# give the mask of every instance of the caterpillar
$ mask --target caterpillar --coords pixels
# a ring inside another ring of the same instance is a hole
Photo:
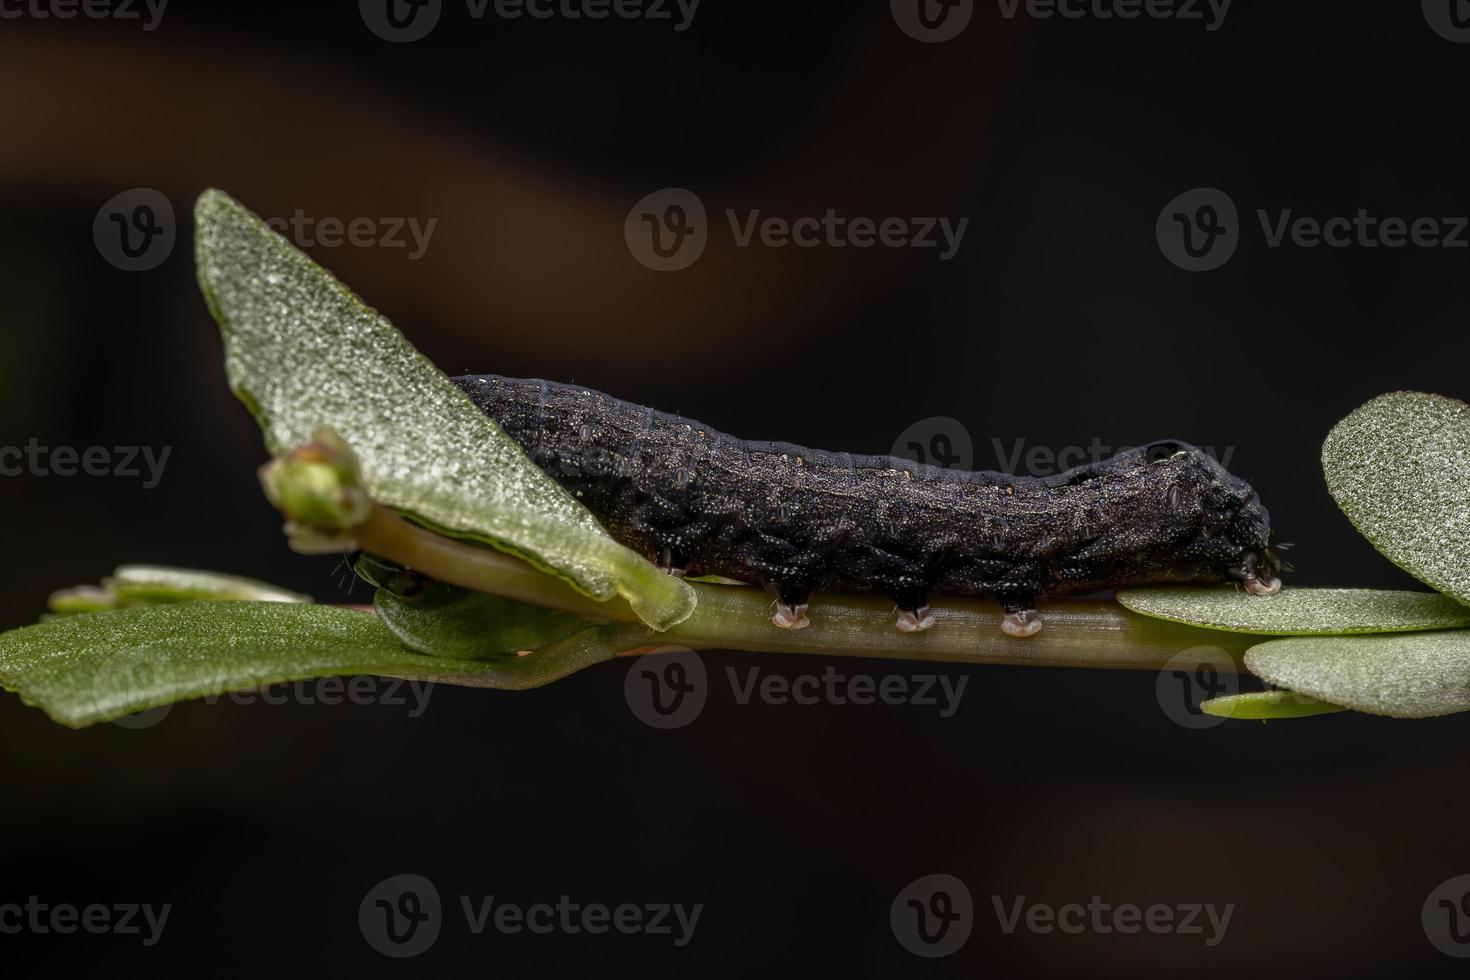
[[[931,627],[930,594],[989,594],[1001,603],[1005,633],[1026,637],[1040,630],[1037,598],[1147,583],[1235,581],[1256,595],[1279,591],[1281,562],[1273,550],[1269,515],[1253,488],[1196,447],[1173,440],[1159,441],[1047,477],[944,469],[893,457],[832,453],[783,443],[740,440],[689,419],[638,406],[583,387],[482,374],[452,380],[548,474],[577,497],[618,541],[643,553],[671,574],[724,577],[762,586],[776,594],[775,625],[795,630],[809,625],[809,599],[815,591],[877,591],[895,600],[898,630],[912,632]]]

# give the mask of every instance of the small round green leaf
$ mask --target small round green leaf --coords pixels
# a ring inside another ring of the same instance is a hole
[[[1117,601],[1134,612],[1189,625],[1234,632],[1274,635],[1336,635],[1362,633],[1387,633],[1470,627],[1470,608],[1437,593],[1362,589],[1289,588],[1270,596],[1259,596],[1220,587],[1151,587],[1120,590]]]
[[[1328,435],[1321,454],[1328,489],[1353,525],[1385,556],[1421,581],[1461,601],[1470,603],[1470,406],[1454,398],[1414,392],[1395,392],[1375,398],[1338,423]]]
[[[1423,718],[1470,710],[1470,629],[1389,636],[1328,637],[1296,637],[1273,640],[1251,647],[1244,656],[1248,668],[1272,684],[1315,698],[1367,713],[1402,718]]]
[[[1207,714],[1218,717],[1247,720],[1269,720],[1305,717],[1347,710],[1340,706],[1314,699],[1293,691],[1281,690],[1272,690],[1225,696],[1202,701],[1199,708]]]

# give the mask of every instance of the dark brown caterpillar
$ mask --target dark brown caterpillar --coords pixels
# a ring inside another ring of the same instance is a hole
[[[776,625],[791,628],[807,626],[807,601],[815,590],[880,591],[896,600],[899,630],[922,630],[934,622],[927,605],[930,593],[991,594],[1003,604],[1005,632],[1024,637],[1041,628],[1034,607],[1038,597],[1145,583],[1238,581],[1255,594],[1277,591],[1280,562],[1269,548],[1270,519],[1254,490],[1195,447],[1167,440],[1045,478],[940,469],[892,457],[837,454],[782,443],[742,441],[692,420],[637,406],[588,389],[562,384],[485,375],[454,379],[546,472],[576,495],[620,542],[639,550],[674,574],[719,575],[765,586],[777,594]]]

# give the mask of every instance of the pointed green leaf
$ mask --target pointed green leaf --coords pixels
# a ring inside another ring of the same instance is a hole
[[[1461,601],[1470,603],[1470,406],[1453,398],[1414,392],[1397,392],[1377,397],[1350,414],[1329,432],[1321,454],[1328,489],[1353,525],[1390,560],[1425,583]]]
[[[593,627],[525,656],[486,661],[424,656],[405,648],[376,615],[337,607],[273,602],[195,601],[61,617],[0,634],[0,684],[64,725],[78,728],[181,701],[316,677],[369,674],[513,691],[538,686],[612,657],[650,632],[641,626]]]
[[[1296,637],[1273,640],[1249,648],[1244,658],[1249,669],[1270,683],[1320,700],[1372,714],[1406,718],[1428,717],[1470,710],[1470,629],[1385,636],[1333,637]]]
[[[1122,589],[1117,595],[1118,602],[1134,612],[1184,624],[1226,631],[1273,635],[1337,635],[1359,633],[1385,633],[1470,627],[1470,608],[1438,593],[1362,589],[1288,588],[1269,596],[1251,595],[1231,588],[1171,586]]]
[[[586,593],[602,599],[621,594],[648,624],[663,629],[682,621],[694,609],[694,591],[609,537],[587,510],[528,459],[521,449],[379,314],[244,207],[220,191],[206,191],[196,204],[196,247],[199,282],[224,337],[229,383],[263,428],[268,449],[275,455],[308,441],[321,426],[340,434],[360,458],[365,484],[374,499],[439,532],[500,548],[558,575]]]
[[[532,652],[488,660],[450,660],[435,658],[439,663],[470,664],[483,665],[478,673],[460,682],[475,686],[493,687],[504,690],[525,690],[541,686],[597,664],[610,661],[621,652],[649,644],[650,629],[637,625],[611,623],[601,626],[589,627],[562,640]]]
[[[1233,719],[1268,720],[1305,717],[1347,710],[1340,706],[1314,699],[1293,691],[1273,690],[1225,696],[1202,701],[1199,708],[1207,714]]]

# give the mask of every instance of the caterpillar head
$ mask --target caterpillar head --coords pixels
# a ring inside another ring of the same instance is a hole
[[[1159,580],[1182,580],[1186,582],[1237,582],[1253,595],[1272,595],[1282,587],[1279,574],[1283,564],[1272,536],[1272,519],[1251,485],[1231,473],[1204,450],[1174,439],[1165,439],[1119,455],[1125,466],[1140,467],[1163,500],[1158,508],[1158,535],[1153,536],[1151,574]]]
[[[1198,577],[1237,582],[1254,595],[1271,595],[1281,589],[1280,571],[1290,568],[1279,557],[1283,546],[1275,544],[1269,513],[1250,484],[1230,473],[1208,453],[1185,443],[1169,440],[1144,446],[1137,452],[1148,465],[1168,464],[1175,479],[1168,492],[1197,503],[1192,540],[1182,550],[1192,558]]]

